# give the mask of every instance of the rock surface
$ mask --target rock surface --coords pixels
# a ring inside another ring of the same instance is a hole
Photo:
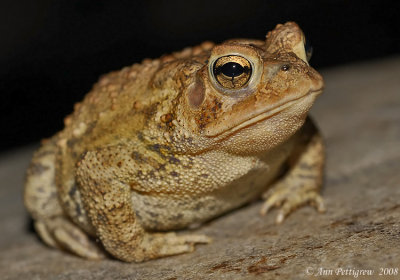
[[[22,193],[24,173],[33,150],[31,147],[4,153],[0,158],[0,279],[217,279],[319,279],[318,272],[328,275],[323,279],[355,279],[357,270],[370,270],[373,276],[358,276],[358,279],[400,279],[400,56],[385,60],[339,67],[322,71],[327,85],[324,93],[319,99],[312,112],[326,139],[328,157],[323,194],[328,210],[325,214],[318,214],[310,207],[305,207],[294,213],[280,226],[274,224],[276,210],[265,217],[257,215],[262,202],[253,203],[210,222],[196,231],[208,235],[214,239],[213,244],[198,246],[194,253],[171,257],[138,264],[129,264],[114,260],[89,261],[46,247],[31,229],[29,219],[22,205]],[[380,276],[379,272],[396,274],[391,268],[398,269],[397,276]]]

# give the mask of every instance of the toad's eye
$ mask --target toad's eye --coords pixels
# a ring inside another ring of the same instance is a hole
[[[252,72],[251,64],[248,60],[240,56],[234,55],[219,57],[215,62],[213,66],[213,73],[215,78],[219,84],[225,88],[230,89],[239,89],[243,87],[247,84],[250,79]]]

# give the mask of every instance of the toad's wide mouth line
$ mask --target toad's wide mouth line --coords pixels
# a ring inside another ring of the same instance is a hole
[[[305,94],[299,97],[286,101],[281,104],[276,105],[275,107],[271,108],[266,111],[261,112],[255,116],[243,121],[237,125],[233,127],[215,134],[207,135],[207,137],[213,138],[220,139],[224,138],[236,132],[237,131],[246,127],[252,126],[259,122],[263,121],[283,111],[289,107],[293,105],[299,100],[305,97],[313,94],[318,95],[324,90],[322,88],[317,90],[309,91]]]

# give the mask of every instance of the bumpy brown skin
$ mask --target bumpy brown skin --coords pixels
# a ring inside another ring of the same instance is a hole
[[[35,222],[35,227],[44,241],[51,246],[68,250],[83,257],[95,259],[105,257],[105,251],[118,259],[135,262],[192,251],[195,243],[208,243],[211,239],[202,235],[177,235],[171,231],[206,221],[264,194],[266,201],[260,212],[264,215],[272,206],[281,206],[276,222],[281,222],[296,207],[310,202],[323,212],[323,204],[318,192],[321,184],[324,156],[322,139],[306,115],[323,86],[322,77],[307,63],[303,33],[294,22],[278,26],[267,35],[266,41],[240,39],[228,41],[216,46],[209,42],[154,60],[147,60],[102,77],[83,101],[75,106],[74,113],[65,119],[65,128],[42,146],[34,156],[28,172],[25,194],[25,203]],[[251,63],[251,77],[246,84],[233,89],[226,88],[216,81],[213,69],[214,61],[223,56],[239,56]],[[289,169],[285,176],[276,181],[286,165]],[[101,246],[93,241],[100,240]]]

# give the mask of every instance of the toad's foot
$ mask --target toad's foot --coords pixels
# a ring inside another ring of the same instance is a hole
[[[54,217],[43,222],[39,220],[35,222],[35,228],[46,244],[52,247],[63,249],[85,258],[92,259],[101,259],[105,258],[105,252],[79,228],[67,219],[63,217]]]
[[[275,223],[282,223],[285,218],[294,210],[302,205],[310,203],[320,212],[324,212],[325,209],[322,197],[318,194],[322,183],[324,158],[324,147],[322,139],[309,123],[306,127],[306,135],[312,135],[310,138],[306,137],[300,144],[297,150],[293,154],[289,161],[290,168],[288,173],[279,181],[274,184],[268,191],[263,194],[263,198],[266,200],[261,209],[260,213],[264,215],[273,207],[280,207]]]
[[[100,259],[105,257],[105,253],[96,242],[89,238],[88,235],[68,219],[61,206],[55,181],[56,153],[57,149],[55,137],[43,143],[39,150],[35,153],[27,173],[24,197],[25,204],[34,219],[34,226],[37,232],[45,243],[52,247],[69,251],[83,257],[91,259]]]
[[[145,234],[144,238],[140,246],[145,249],[147,255],[159,257],[174,255],[192,252],[194,251],[194,245],[200,243],[211,243],[212,239],[204,235],[196,235],[192,234],[182,235],[176,235],[173,231],[168,233],[163,233]]]
[[[301,185],[290,187],[286,185],[284,180],[283,182],[279,182],[275,185],[269,190],[263,194],[263,199],[266,199],[260,210],[261,215],[265,215],[271,208],[276,207],[280,207],[279,211],[276,218],[276,223],[278,224],[282,223],[287,216],[292,212],[299,207],[309,203],[313,206],[320,212],[324,212],[325,208],[323,200],[318,191],[313,188],[310,188],[309,185]]]

